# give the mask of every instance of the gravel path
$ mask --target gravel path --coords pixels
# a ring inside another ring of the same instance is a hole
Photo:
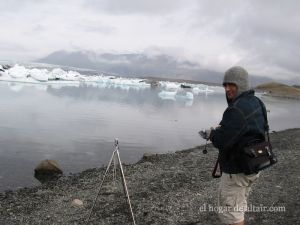
[[[216,206],[216,192],[218,184],[218,179],[212,179],[211,174],[218,152],[209,145],[208,149],[209,153],[203,156],[202,152],[203,146],[174,153],[155,155],[146,155],[138,163],[130,165],[123,165],[137,225],[153,224],[164,225],[174,224],[187,225],[209,225],[220,224],[216,212],[210,208]],[[25,188],[14,192],[8,191],[0,194],[0,224],[6,225],[15,224],[29,225],[40,224],[85,224],[86,220],[106,168],[95,168],[73,175],[60,177],[57,181],[30,188]],[[300,129],[290,129],[280,132],[272,133],[271,138],[274,149],[278,156],[279,163],[271,169],[263,171],[258,181],[254,184],[253,191],[248,202],[256,207],[265,206],[270,210],[276,207],[283,207],[284,212],[248,212],[246,216],[249,224],[297,224],[300,216]],[[112,173],[109,173],[103,189],[97,201],[89,223],[87,224],[131,224],[130,214],[123,192],[120,179],[113,185]],[[83,201],[83,206],[72,205],[74,198]]]

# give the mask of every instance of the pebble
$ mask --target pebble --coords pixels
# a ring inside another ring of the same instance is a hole
[[[83,202],[82,201],[78,199],[74,199],[71,204],[72,206],[81,207],[83,206]]]

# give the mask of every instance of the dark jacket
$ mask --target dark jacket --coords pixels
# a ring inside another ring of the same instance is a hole
[[[265,106],[261,107],[259,100],[255,95],[252,89],[241,94],[231,102],[228,102],[228,106],[223,115],[219,128],[212,130],[210,138],[214,146],[219,149],[219,158],[220,166],[222,171],[231,174],[242,173],[243,171],[238,163],[240,163],[237,156],[243,145],[255,139],[264,140],[265,136],[265,121],[263,113]]]

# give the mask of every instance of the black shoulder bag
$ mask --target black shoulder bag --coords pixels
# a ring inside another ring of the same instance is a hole
[[[269,128],[266,109],[263,103],[260,99],[258,99],[262,109],[265,121],[265,126],[264,124],[265,131],[267,134],[267,140],[253,142],[248,144],[241,149],[239,160],[243,170],[246,175],[257,173],[262,170],[267,168],[277,163],[277,159],[274,153],[273,153],[269,135]]]

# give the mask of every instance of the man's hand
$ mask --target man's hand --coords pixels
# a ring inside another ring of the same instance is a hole
[[[200,131],[199,130],[199,135],[204,139],[209,140],[210,139],[211,131],[215,128],[210,128],[212,129],[208,129]]]

